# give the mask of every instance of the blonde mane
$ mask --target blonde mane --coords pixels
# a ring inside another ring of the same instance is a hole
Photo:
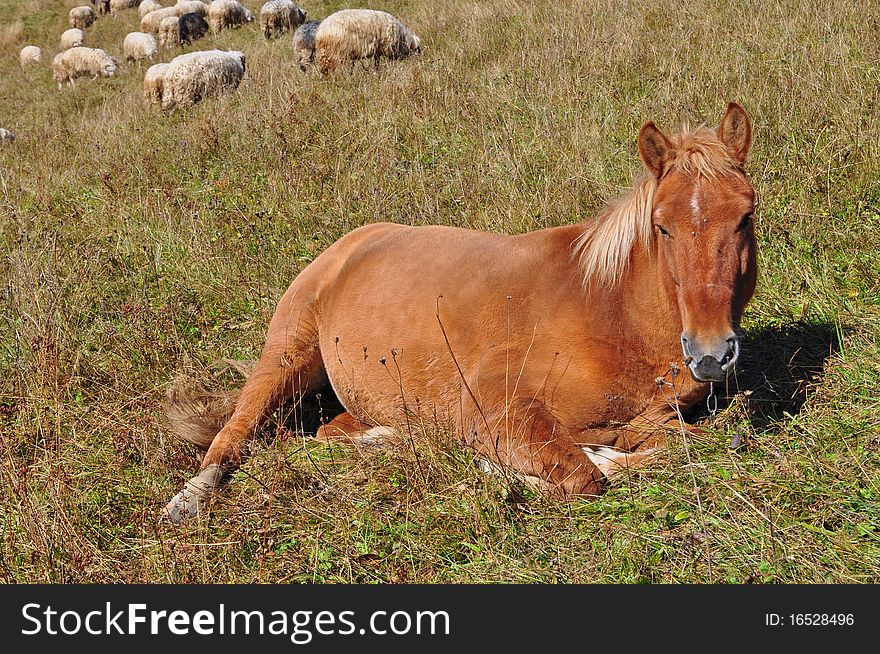
[[[653,236],[652,223],[653,198],[657,187],[657,179],[649,173],[636,178],[632,191],[607,206],[595,220],[585,226],[582,235],[573,243],[573,255],[577,260],[585,287],[594,281],[606,286],[614,286],[619,282],[628,265],[633,248],[638,244],[647,249]],[[692,129],[684,125],[681,132],[667,137],[674,147],[663,174],[675,171],[685,174],[712,178],[735,171],[739,166],[724,143],[719,139],[715,130],[703,127]]]

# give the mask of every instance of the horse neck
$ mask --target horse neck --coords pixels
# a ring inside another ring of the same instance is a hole
[[[647,249],[639,244],[634,247],[627,271],[620,283],[620,300],[625,322],[631,327],[632,333],[642,335],[643,348],[665,362],[678,361],[681,357],[680,337],[682,329],[681,315],[674,283],[651,243]]]

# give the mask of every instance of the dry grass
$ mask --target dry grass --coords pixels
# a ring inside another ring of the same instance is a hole
[[[703,582],[711,565],[715,582],[878,582],[878,448],[880,444],[880,266],[880,116],[880,22],[877,7],[849,0],[785,3],[639,2],[395,1],[374,5],[397,14],[424,39],[423,57],[323,81],[292,66],[288,38],[266,43],[253,26],[207,38],[196,47],[236,48],[247,54],[248,74],[237,93],[166,118],[149,109],[139,93],[145,65],[122,65],[118,76],[56,91],[48,65],[21,72],[16,49],[28,42],[43,47],[50,63],[72,3],[0,0],[1,29],[22,24],[14,47],[0,49],[0,124],[19,138],[0,153],[0,578],[9,581],[492,581]],[[529,496],[477,471],[470,454],[432,424],[412,428],[415,446],[377,453],[319,446],[280,426],[270,429],[204,524],[176,531],[158,523],[159,510],[197,466],[197,453],[165,432],[160,410],[166,388],[180,371],[211,379],[207,365],[218,358],[254,358],[277,300],[292,278],[326,246],[355,226],[380,220],[455,225],[513,233],[590,218],[628,185],[640,166],[634,144],[639,125],[651,117],[661,126],[717,121],[729,99],[740,101],[753,116],[755,143],[748,166],[759,195],[760,286],[746,317],[745,359],[714,423],[697,414],[714,437],[690,441],[691,467],[679,440],[654,465],[615,484],[598,501],[563,503]],[[134,10],[89,28],[85,42],[120,56],[123,38],[139,21]],[[343,3],[310,2],[309,17],[322,17]],[[704,513],[699,517],[691,472]]]
[[[24,33],[24,23],[19,20],[3,26],[0,30],[0,52],[7,53],[13,51],[20,42]]]

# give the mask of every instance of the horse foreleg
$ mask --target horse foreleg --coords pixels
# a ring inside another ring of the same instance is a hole
[[[569,430],[555,419],[540,402],[527,398],[511,403],[506,413],[486,420],[476,419],[474,424],[483,426],[475,429],[476,440],[475,445],[479,453],[525,477],[524,481],[537,488],[545,488],[556,494],[564,496],[598,496],[606,481],[600,470],[575,443]]]
[[[600,470],[606,478],[610,480],[623,472],[645,464],[655,457],[665,446],[666,438],[661,432],[645,440],[632,451],[609,446],[582,446],[582,449],[587,456]]]
[[[670,419],[668,415],[646,413],[638,417],[622,428],[614,431],[610,440],[614,446],[583,445],[582,449],[604,474],[609,479],[623,472],[645,464],[654,458],[666,445],[668,435],[685,433],[686,435],[699,436],[705,434],[704,430],[674,418]],[[596,435],[591,434],[591,441]],[[600,443],[606,439],[599,439]]]

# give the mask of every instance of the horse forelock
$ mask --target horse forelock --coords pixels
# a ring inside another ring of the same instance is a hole
[[[573,255],[577,260],[585,287],[594,281],[604,286],[615,286],[620,280],[627,267],[633,249],[637,244],[647,248],[653,236],[652,215],[654,196],[658,183],[653,174],[644,174],[637,178],[631,191],[605,208],[596,219],[585,225],[582,233],[573,244]],[[714,130],[704,127],[691,129],[685,126],[680,132],[667,137],[674,147],[664,170],[664,176],[672,172],[679,172],[685,175],[713,178],[733,173],[741,168]]]
[[[740,164],[734,159],[729,149],[719,138],[715,130],[704,127],[692,129],[686,127],[681,131],[668,137],[674,148],[666,168],[665,173],[677,171],[687,175],[695,175],[712,178],[733,173],[740,168]]]

